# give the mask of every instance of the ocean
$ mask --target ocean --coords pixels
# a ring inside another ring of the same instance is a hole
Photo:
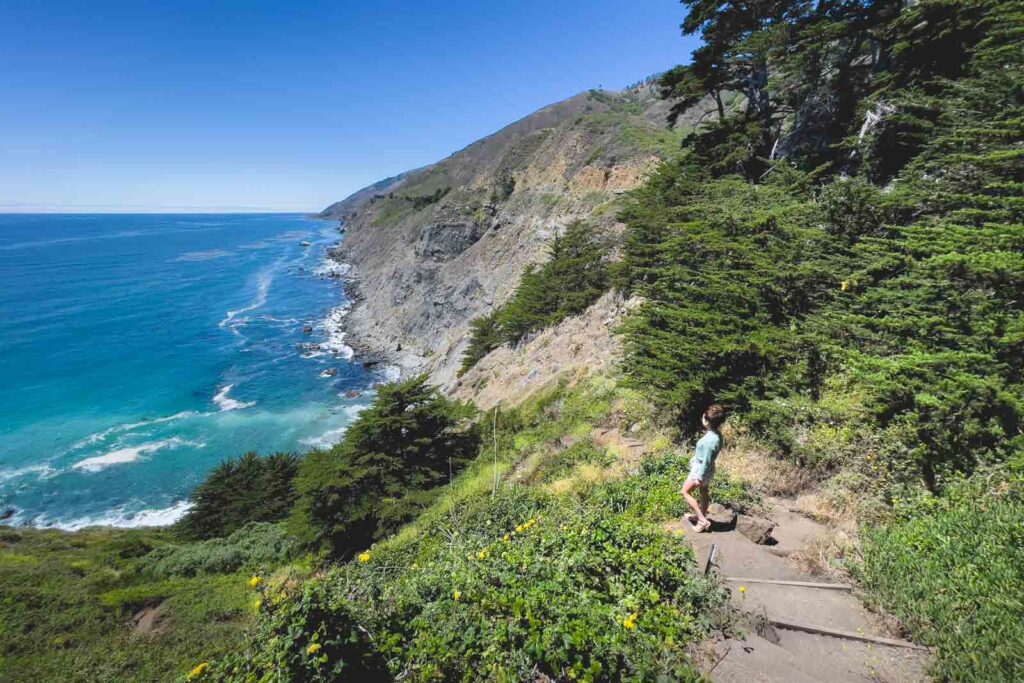
[[[340,239],[337,225],[292,214],[170,215],[16,215],[0,215],[0,513],[8,524],[75,529],[90,525],[144,526],[172,523],[186,511],[189,492],[222,460],[248,452],[303,452],[339,441],[345,428],[371,399],[373,385],[385,379],[386,369],[370,371],[354,360],[336,325],[346,312],[346,300],[340,279],[329,277],[343,267],[326,259],[326,250]]]

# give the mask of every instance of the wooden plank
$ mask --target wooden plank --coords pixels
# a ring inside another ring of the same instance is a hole
[[[704,570],[704,574],[708,575],[712,566],[714,565],[714,561],[717,549],[717,543],[712,543]]]
[[[853,587],[847,584],[806,582],[800,581],[767,579],[740,577],[725,577],[726,581],[756,584],[764,584],[779,585],[803,587],[830,590],[838,590],[851,591]]]
[[[769,622],[779,628],[804,632],[814,634],[885,645],[895,647],[925,651],[930,651],[930,648],[905,641],[892,639],[853,632],[785,621],[777,619],[769,618]]]

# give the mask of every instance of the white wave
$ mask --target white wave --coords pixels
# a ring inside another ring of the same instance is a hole
[[[86,446],[95,444],[105,440],[113,434],[130,431],[141,427],[174,421],[190,417],[203,415],[195,411],[182,411],[174,415],[118,425],[109,428],[100,432],[95,433],[78,441],[69,448],[65,453],[71,452]]]
[[[238,333],[233,324],[238,315],[252,311],[265,305],[268,299],[269,291],[274,279],[277,263],[272,267],[265,269],[259,273],[257,280],[257,292],[255,297],[249,305],[239,309],[231,310],[227,311],[226,317],[220,321],[219,327],[223,328],[228,327],[237,335]]]
[[[97,472],[112,466],[134,462],[145,456],[161,450],[177,448],[183,446],[204,447],[205,443],[190,442],[177,437],[145,444],[138,446],[121,448],[110,451],[101,455],[88,458],[75,463],[72,468],[88,472]]]
[[[175,503],[170,507],[158,509],[143,509],[135,511],[126,511],[124,507],[115,508],[104,513],[68,520],[49,522],[42,516],[31,521],[32,526],[62,529],[66,531],[73,531],[92,526],[105,526],[135,528],[146,527],[168,526],[175,523],[185,515],[191,507],[191,503],[186,500]]]
[[[320,348],[349,361],[354,355],[353,349],[344,343],[346,335],[342,328],[344,318],[348,315],[350,308],[349,303],[333,309],[318,326],[326,333],[327,339],[320,344]]]
[[[38,465],[33,465],[11,470],[0,470],[0,484],[23,476],[33,474],[37,474],[39,479],[43,479],[56,472],[49,464],[40,464]]]
[[[383,365],[379,367],[379,372],[385,383],[389,383],[398,382],[401,378],[401,368],[396,365]]]
[[[320,277],[343,277],[349,273],[352,265],[327,258],[318,266],[312,271],[315,276]]]
[[[173,261],[182,262],[198,262],[212,260],[232,256],[236,254],[232,251],[215,249],[214,250],[187,252],[182,254]]]
[[[369,407],[369,403],[364,403],[347,406],[342,411],[348,419],[343,426],[333,429],[328,430],[318,436],[300,440],[300,443],[311,448],[326,449],[340,442],[351,423],[355,420],[362,411]]]
[[[228,384],[221,388],[215,395],[212,400],[219,407],[221,412],[224,412],[248,408],[255,405],[256,401],[246,402],[242,402],[227,396],[235,384]]]

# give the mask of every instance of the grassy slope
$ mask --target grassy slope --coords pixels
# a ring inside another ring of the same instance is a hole
[[[728,623],[724,590],[698,576],[689,544],[664,532],[660,523],[683,512],[677,490],[685,474],[686,456],[675,454],[650,426],[646,406],[635,394],[602,377],[572,389],[558,387],[528,402],[521,410],[498,413],[496,442],[488,442],[476,463],[454,479],[448,492],[415,521],[356,561],[329,569],[278,606],[265,602],[263,626],[245,653],[216,667],[218,675],[231,680],[267,673],[250,662],[279,661],[320,641],[316,633],[337,632],[352,620],[373,637],[373,649],[387,661],[391,672],[417,681],[526,680],[534,672],[560,679],[597,680],[652,680],[657,673],[668,673],[681,681],[695,678],[687,648]],[[624,461],[623,453],[598,447],[590,438],[596,425],[631,425],[644,425],[646,438],[665,447],[640,463]],[[330,643],[318,655],[298,660],[291,676],[321,676],[339,655]],[[745,502],[746,490],[723,477],[715,492],[719,499]],[[299,614],[280,619],[295,604],[308,605]]]
[[[2,528],[0,537],[0,681],[144,681],[177,680],[196,663],[197,657],[218,657],[239,644],[243,627],[252,618],[244,573],[195,577],[147,577],[138,573],[140,557],[153,548],[174,544],[165,531],[96,529],[73,533]],[[163,604],[158,634],[135,634],[127,622],[141,608]]]

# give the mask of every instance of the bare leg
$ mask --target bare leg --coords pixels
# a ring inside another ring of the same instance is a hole
[[[682,489],[681,494],[686,502],[696,515],[699,523],[703,524],[707,522],[704,512],[701,507],[693,496],[692,491],[699,486],[699,482],[691,480],[687,480]]]
[[[702,512],[706,517],[710,502],[709,495],[709,486],[701,484],[700,489],[700,504]]]

